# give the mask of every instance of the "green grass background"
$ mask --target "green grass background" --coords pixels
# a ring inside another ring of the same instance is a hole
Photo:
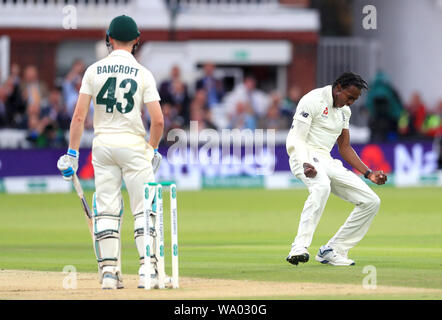
[[[311,259],[308,263],[296,267],[287,263],[285,259],[297,230],[300,213],[308,192],[302,189],[284,190],[239,189],[209,190],[194,192],[178,192],[180,275],[192,277],[259,280],[268,281],[338,283],[361,284],[366,274],[362,273],[364,266],[371,265],[376,267],[378,285],[386,285],[442,289],[442,188],[408,188],[374,187],[375,191],[382,199],[381,208],[365,238],[350,252],[349,257],[356,261],[356,267],[334,267],[317,263],[313,258],[321,245],[326,243],[344,222],[352,209],[352,205],[331,195],[310,247]],[[0,269],[16,269],[62,271],[65,265],[73,265],[81,272],[96,272],[96,263],[91,240],[79,199],[74,193],[62,194],[0,195]],[[138,257],[133,238],[133,219],[130,211],[127,193],[124,193],[125,207],[122,235],[122,257],[123,273],[134,274],[138,271]],[[167,201],[165,207],[166,243],[166,271],[170,273],[170,231]],[[86,193],[87,199],[92,199],[92,193]],[[425,294],[420,298],[430,298]]]

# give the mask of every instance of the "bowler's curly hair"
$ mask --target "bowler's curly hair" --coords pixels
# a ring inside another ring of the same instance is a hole
[[[364,89],[368,89],[368,85],[366,81],[359,75],[352,72],[346,72],[342,74],[334,81],[333,86],[333,88],[340,84],[343,89],[344,89],[350,86],[354,86],[361,90]]]

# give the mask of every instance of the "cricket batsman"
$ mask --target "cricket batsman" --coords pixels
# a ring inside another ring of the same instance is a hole
[[[94,136],[92,150],[92,162],[95,174],[95,190],[93,201],[93,236],[95,252],[98,262],[100,280],[103,289],[113,289],[122,288],[121,261],[121,245],[120,234],[123,211],[123,201],[121,190],[123,179],[128,190],[131,210],[134,217],[134,237],[140,260],[140,287],[143,287],[144,263],[150,263],[150,259],[145,260],[143,246],[143,184],[149,182],[154,182],[154,170],[159,166],[161,156],[157,149],[163,133],[164,122],[160,102],[160,98],[154,78],[151,72],[138,63],[133,55],[139,44],[140,33],[134,20],[122,14],[112,20],[106,34],[106,42],[111,54],[88,67],[83,77],[78,99],[70,127],[70,139],[67,154],[59,158],[57,165],[65,180],[71,180],[78,167],[79,147],[91,99],[94,104]],[[151,120],[149,142],[145,140],[146,132],[140,115],[145,104]]]
[[[304,205],[299,224],[298,231],[286,260],[291,264],[306,263],[309,259],[308,248],[312,242],[312,238],[331,192],[341,198],[354,204],[354,209],[344,224],[330,240],[325,245],[321,246],[315,258],[319,262],[336,266],[347,266],[356,264],[353,260],[348,258],[348,253],[365,235],[380,206],[380,199],[364,181],[351,171],[346,169],[340,160],[331,158],[330,152],[337,140],[339,152],[343,159],[372,182],[381,185],[386,182],[387,176],[381,171],[373,171],[364,164],[350,145],[349,124],[351,113],[350,107],[359,97],[362,90],[367,89],[367,83],[357,74],[348,72],[341,75],[333,84],[310,91],[299,102],[286,142],[286,146],[289,157],[289,162],[292,173],[305,184],[309,191],[309,195]]]

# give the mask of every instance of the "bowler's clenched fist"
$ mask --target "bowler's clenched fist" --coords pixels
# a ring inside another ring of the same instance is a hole
[[[314,178],[316,176],[317,172],[314,166],[308,163],[304,163],[303,165],[304,171],[305,176],[309,178]]]
[[[374,171],[368,176],[369,180],[376,184],[381,185],[385,184],[386,180],[387,182],[387,177],[382,170],[380,171]]]

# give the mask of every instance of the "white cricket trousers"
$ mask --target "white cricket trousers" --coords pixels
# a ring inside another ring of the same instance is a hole
[[[123,179],[129,195],[130,207],[133,214],[143,212],[144,187],[144,183],[154,182],[154,175],[151,162],[153,157],[153,151],[147,147],[144,149],[137,149],[117,147],[95,146],[92,151],[92,162],[94,169],[95,176],[96,202],[96,207],[98,214],[103,213],[115,215],[119,214],[121,207],[121,190]]]
[[[94,141],[92,152],[92,160],[95,176],[95,192],[93,201],[94,221],[94,246],[99,266],[104,272],[108,271],[121,274],[121,241],[120,234],[123,212],[123,204],[121,190],[123,179],[129,194],[130,206],[134,219],[134,238],[140,257],[140,263],[144,257],[143,241],[144,183],[154,182],[154,175],[151,162],[154,152],[151,146],[143,139],[137,144],[133,144],[129,147],[103,145],[100,141],[104,139],[100,137]]]
[[[304,174],[304,170],[301,164],[296,161],[292,155],[289,160],[292,173],[306,185],[309,191],[309,195],[304,205],[300,220],[297,234],[291,248],[308,248],[311,244],[314,232],[317,226],[331,192],[341,198],[356,205],[354,209],[343,225],[329,241],[327,245],[344,255],[362,239],[368,230],[370,225],[380,206],[380,199],[366,183],[354,173],[344,167],[340,160],[318,154],[313,153],[310,155],[311,163],[315,168],[318,174],[313,178],[307,178]]]

